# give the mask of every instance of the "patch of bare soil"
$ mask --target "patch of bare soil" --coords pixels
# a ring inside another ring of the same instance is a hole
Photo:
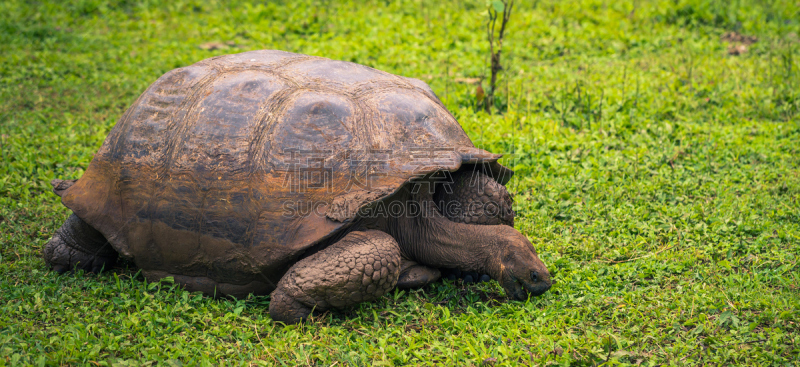
[[[726,42],[729,44],[727,51],[729,55],[737,56],[745,53],[748,51],[748,47],[758,41],[757,37],[744,35],[734,31],[725,33],[721,37],[721,41]]]

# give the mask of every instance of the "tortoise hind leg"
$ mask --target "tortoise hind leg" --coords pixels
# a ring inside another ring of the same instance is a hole
[[[334,244],[296,263],[280,280],[275,291],[271,295],[269,311],[273,320],[293,324],[306,319],[313,311],[320,312],[330,309],[339,309],[379,298],[395,287],[400,271],[401,256],[397,242],[389,235],[381,231],[372,230],[363,232],[353,231]]]
[[[63,273],[70,270],[77,269],[98,273],[104,268],[108,269],[115,263],[118,255],[101,233],[93,228],[74,214],[71,214],[64,224],[56,232],[43,250],[43,257],[47,264],[58,273]]]

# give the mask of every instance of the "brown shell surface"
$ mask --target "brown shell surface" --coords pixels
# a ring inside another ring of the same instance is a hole
[[[440,170],[456,171],[462,163],[495,162],[500,156],[475,148],[463,129],[424,82],[390,74],[353,63],[278,51],[255,51],[207,59],[166,73],[148,88],[117,122],[81,179],[63,193],[62,203],[103,234],[117,251],[152,276],[174,275],[184,281],[226,285],[268,294],[286,270],[312,246],[346,226],[359,207],[392,194],[413,177]]]

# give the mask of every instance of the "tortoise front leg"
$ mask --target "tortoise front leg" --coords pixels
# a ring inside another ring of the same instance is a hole
[[[375,230],[363,231],[353,231],[334,244],[296,263],[281,279],[271,297],[269,312],[273,320],[291,324],[302,321],[314,311],[321,312],[330,309],[341,309],[363,302],[379,298],[395,287],[401,268],[401,256],[397,242],[388,234]]]
[[[56,232],[43,250],[43,257],[47,264],[58,273],[62,273],[75,269],[80,269],[97,273],[104,268],[108,269],[114,264],[118,256],[116,252],[101,233],[93,228],[74,214],[71,214],[64,224]]]

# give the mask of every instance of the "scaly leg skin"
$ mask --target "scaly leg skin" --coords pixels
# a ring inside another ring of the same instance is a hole
[[[397,284],[397,288],[402,289],[410,289],[423,287],[440,279],[442,274],[439,269],[425,266],[411,260],[403,259],[401,265],[401,272]]]
[[[74,269],[78,269],[98,273],[104,269],[108,269],[113,266],[116,261],[118,254],[106,240],[101,233],[90,226],[74,214],[71,214],[65,223],[59,228],[45,247],[43,251],[44,260],[52,269],[60,274]]]
[[[377,299],[393,289],[397,283],[401,268],[401,255],[397,242],[388,234],[375,230],[363,231],[353,231],[334,244],[298,262],[288,270],[278,283],[277,288],[271,295],[269,311],[273,320],[289,324],[297,323],[307,318],[313,312],[321,312],[331,309],[342,309],[359,303]]]

